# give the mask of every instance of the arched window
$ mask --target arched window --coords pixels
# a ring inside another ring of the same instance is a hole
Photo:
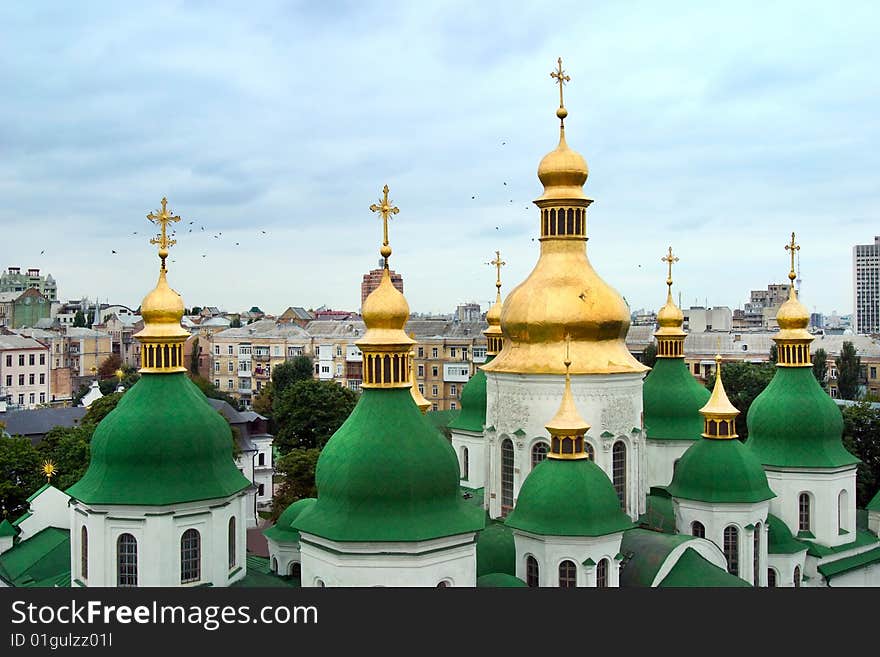
[[[799,497],[799,531],[810,531],[811,520],[810,513],[810,496],[806,493],[801,493]]]
[[[449,583],[445,580],[441,580],[437,585],[436,587],[439,588],[444,588],[449,587]]]
[[[469,478],[469,455],[467,447],[462,447],[462,478],[466,480]]]
[[[117,540],[117,587],[137,587],[138,577],[137,550],[137,542],[134,536],[125,532],[119,536]]]
[[[300,562],[293,561],[289,564],[288,571],[289,576],[297,579],[301,579],[301,566]]]
[[[559,588],[571,588],[576,587],[576,575],[577,571],[574,562],[567,560],[559,563]]]
[[[180,564],[180,583],[186,583],[200,580],[200,535],[197,530],[192,528],[185,531],[181,537],[180,554],[181,559]]]
[[[230,570],[236,566],[236,539],[235,532],[236,528],[235,517],[229,519],[228,534],[228,564]]]
[[[691,527],[692,535],[696,537],[705,538],[705,528],[703,524],[698,521],[693,521]]]
[[[514,450],[512,441],[506,438],[501,445],[501,512],[502,516],[506,516],[513,508],[513,488],[514,466]]]
[[[593,446],[588,442],[584,442],[584,448],[586,453],[589,459],[590,460],[595,462],[595,452]]]
[[[847,530],[848,508],[848,492],[845,490],[841,490],[838,497],[838,522],[839,530]]]
[[[531,464],[532,468],[545,459],[548,451],[548,445],[544,442],[538,442],[532,447],[531,454]]]
[[[739,575],[739,570],[738,529],[733,526],[729,526],[724,529],[723,536],[723,551],[728,564],[728,571],[734,575]]]
[[[759,579],[758,575],[759,571],[760,543],[761,523],[757,523],[754,528],[753,547],[753,583],[755,587],[759,586]]]
[[[271,570],[272,572],[277,574],[278,572],[278,567],[277,560],[274,556],[272,559],[271,566]]]
[[[768,568],[767,575],[767,587],[776,587],[777,583],[777,575],[775,569],[771,568]]]
[[[320,579],[316,579],[315,582],[315,587],[317,587],[321,588],[325,587],[324,581]]]
[[[537,560],[533,556],[529,555],[526,559],[526,582],[529,587],[539,587],[539,569]]]
[[[614,487],[623,510],[626,511],[626,446],[621,440],[614,444],[612,451],[612,479]]]
[[[801,572],[799,566],[795,566],[793,576],[793,583],[795,588],[800,587],[801,583]]]
[[[81,576],[84,580],[88,578],[88,532],[86,527],[84,524],[81,528]]]
[[[596,573],[597,588],[608,588],[608,560],[604,558],[597,564]]]

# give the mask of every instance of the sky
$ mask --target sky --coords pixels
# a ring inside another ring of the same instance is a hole
[[[461,302],[494,300],[494,252],[502,253],[504,294],[525,279],[538,258],[537,164],[558,141],[558,89],[549,75],[560,56],[571,80],[565,87],[567,142],[589,162],[588,256],[597,272],[636,308],[658,309],[665,300],[666,267],[660,260],[671,244],[677,256],[674,291],[685,305],[742,307],[751,290],[787,280],[788,257],[784,247],[795,230],[800,250],[801,299],[813,312],[852,311],[852,247],[880,235],[880,86],[877,82],[879,4],[868,2],[454,2],[35,2],[0,5],[0,266],[37,267],[57,278],[61,299],[98,298],[137,307],[156,282],[158,260],[147,215],[167,196],[170,210],[182,217],[168,263],[170,282],[187,304],[279,313],[289,306],[359,309],[361,276],[377,265],[383,228],[370,208],[386,183],[400,212],[390,221],[391,267],[403,275],[406,296],[413,312],[448,313]]]

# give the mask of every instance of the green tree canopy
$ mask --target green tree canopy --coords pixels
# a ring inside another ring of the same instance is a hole
[[[776,366],[770,363],[729,362],[723,364],[722,369],[724,386],[731,403],[741,412],[736,421],[736,429],[740,439],[744,441],[748,436],[748,430],[746,420],[749,408],[754,400],[766,387],[775,374]],[[714,385],[714,376],[707,381],[706,387],[711,390]]]
[[[821,386],[825,389],[828,366],[827,365],[827,353],[824,349],[820,348],[813,354],[812,361],[812,369],[815,377]]]
[[[252,400],[252,407],[254,411],[268,418],[272,417],[272,410],[274,387],[270,380],[258,391],[255,394]]]
[[[836,361],[838,375],[837,380],[839,396],[844,399],[851,400],[855,400],[859,392],[859,388],[861,364],[860,359],[852,342],[845,340],[842,344],[841,351]]]
[[[774,342],[770,348],[769,355],[769,359],[768,359],[770,363],[775,364],[778,362],[778,345]]]
[[[45,482],[40,469],[41,460],[40,455],[31,443],[30,439],[22,437],[1,437],[0,442],[0,519],[4,518],[14,521],[28,509],[27,498]]]
[[[124,393],[120,393],[112,392],[93,402],[86,413],[83,417],[81,423],[82,425],[89,424],[95,426],[115,408]]]
[[[647,366],[653,368],[655,364],[657,357],[657,348],[656,343],[652,340],[646,347],[643,352],[642,357],[642,362]]]
[[[276,393],[273,405],[273,417],[275,424],[275,444],[284,455],[294,448],[321,448],[348,417],[357,402],[357,394],[331,381],[318,381],[310,378],[296,383],[280,393]]]
[[[56,465],[58,472],[52,481],[53,485],[62,490],[72,485],[82,477],[88,467],[90,458],[90,443],[95,425],[85,424],[77,427],[56,427],[50,430],[36,448],[42,460],[50,460]]]
[[[75,314],[74,318],[73,327],[86,327],[86,320],[85,316],[81,310],[77,310]]]
[[[223,391],[214,386],[212,382],[199,375],[189,375],[192,381],[207,397],[224,400],[230,404],[235,410],[242,410],[239,401]]]
[[[880,409],[872,409],[870,403],[862,402],[842,409],[844,423],[843,442],[846,449],[863,461],[858,465],[856,489],[857,507],[864,508],[880,487]]]
[[[281,393],[294,384],[300,381],[313,379],[314,367],[312,359],[307,356],[300,355],[275,366],[272,372],[271,378],[273,386],[273,393],[277,395]]]
[[[276,474],[282,478],[282,482],[273,499],[271,518],[273,522],[277,520],[278,516],[292,503],[304,498],[313,497],[317,495],[315,480],[316,465],[321,451],[316,448],[305,449],[295,448],[275,462]]]
[[[121,355],[114,353],[107,357],[98,367],[98,375],[100,379],[107,379],[116,376],[117,370],[121,369],[122,363]]]

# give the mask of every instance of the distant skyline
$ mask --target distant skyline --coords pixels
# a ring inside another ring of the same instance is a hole
[[[182,217],[169,260],[169,281],[189,307],[212,305],[239,312],[255,306],[277,315],[289,306],[359,309],[361,276],[377,265],[382,224],[369,209],[386,183],[400,212],[390,224],[391,266],[403,276],[407,299],[413,312],[448,313],[465,301],[487,306],[494,297],[493,252],[502,251],[504,295],[527,277],[538,258],[537,164],[558,142],[557,90],[549,75],[560,55],[571,80],[565,90],[568,144],[584,156],[591,170],[584,192],[596,202],[588,209],[588,255],[597,272],[636,308],[657,309],[665,302],[665,267],[660,259],[670,244],[681,259],[673,271],[676,302],[743,307],[750,290],[788,281],[785,245],[794,230],[801,247],[802,302],[813,312],[852,312],[852,248],[880,234],[880,99],[874,62],[880,61],[879,8],[871,2],[836,4],[806,2],[713,4],[623,3],[426,3],[368,2],[289,3],[281,2],[6,3],[0,9],[3,24],[0,120],[0,266],[38,267],[56,277],[61,300],[86,296],[137,307],[157,279],[155,228],[145,217],[167,195],[169,208]]]

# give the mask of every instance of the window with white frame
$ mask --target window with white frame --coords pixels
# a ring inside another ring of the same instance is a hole
[[[200,534],[196,529],[190,528],[184,532],[181,538],[180,553],[181,557],[180,576],[180,583],[186,583],[194,582],[200,580],[200,563],[201,559],[200,542]]]

